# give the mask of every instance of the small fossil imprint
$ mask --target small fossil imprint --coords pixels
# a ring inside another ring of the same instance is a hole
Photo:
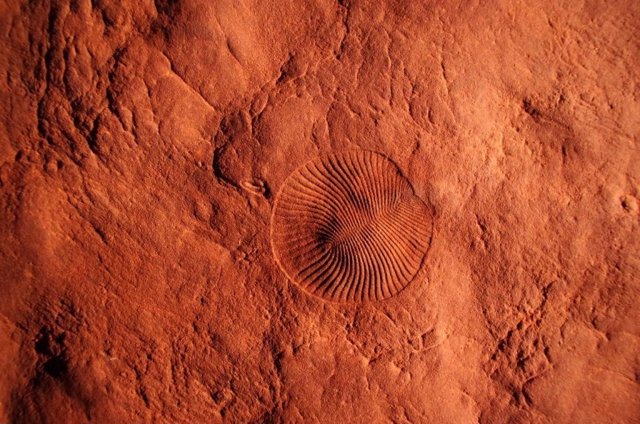
[[[394,163],[382,155],[368,151],[348,151],[316,158],[297,169],[286,179],[277,196],[271,222],[271,242],[275,258],[290,280],[312,293],[330,301],[373,301],[388,298],[398,293],[412,281],[421,267],[431,240],[432,218],[428,208],[414,193],[413,189]]]

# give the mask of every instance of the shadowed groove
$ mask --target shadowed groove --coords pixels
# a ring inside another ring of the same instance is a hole
[[[385,286],[389,285],[393,286],[393,290],[387,290],[390,292],[397,292],[402,288],[397,286],[396,282],[401,280],[397,266],[395,266],[392,257],[392,252],[390,252],[389,247],[386,243],[380,250],[379,255],[382,259],[381,259],[384,264],[384,268],[385,272],[383,277],[384,281],[388,281],[386,285],[381,283],[381,288],[384,292]],[[385,242],[383,238],[382,243]],[[388,289],[390,287],[386,287]]]
[[[322,180],[322,173],[319,177],[312,173],[311,169],[317,170],[314,163],[309,168],[309,173],[313,175],[314,178],[318,178],[318,182],[329,192],[335,196],[332,200],[332,204],[338,209],[345,211],[349,211],[349,200],[346,192],[334,183],[333,179],[328,179]],[[343,217],[348,224],[353,224],[352,216],[348,215]],[[326,168],[324,172],[328,172]]]
[[[412,235],[405,231],[395,222],[389,219],[380,219],[388,225],[383,231],[387,231],[389,238],[393,240],[395,249],[403,252],[402,258],[410,259],[414,255],[418,255],[420,249],[416,246]]]
[[[331,281],[326,281],[321,285],[317,286],[313,291],[315,293],[319,295],[325,297],[324,293],[332,287]],[[341,264],[348,263],[348,255],[345,255],[342,246],[338,245],[336,248],[336,256],[339,260]],[[335,278],[335,281],[342,281],[345,273],[349,270],[346,266],[341,266],[338,271],[338,273]]]
[[[296,271],[296,275],[302,276],[307,273],[312,274],[315,269],[319,267],[327,261],[331,253],[330,249],[325,249],[318,253],[313,246],[298,256],[304,258],[311,252],[316,253],[311,260],[307,261],[307,264]],[[295,254],[299,254],[296,251]]]
[[[421,267],[430,244],[432,219],[427,207],[415,194],[411,186],[393,162],[379,154],[367,151],[347,151],[314,159],[296,170],[286,179],[277,196],[271,220],[271,242],[275,258],[288,277],[306,290],[328,300],[354,302],[381,300],[396,295],[412,281]]]
[[[334,191],[337,195],[336,202],[340,202],[342,214],[347,223],[352,227],[356,225],[357,216],[354,216],[353,212],[353,199],[355,196],[349,191],[348,186],[342,180],[341,176],[338,178],[325,179],[327,183],[334,187]],[[331,169],[327,168],[325,164],[322,164],[325,172],[329,173],[333,172],[335,177],[339,175],[331,162],[327,162]]]
[[[298,273],[299,276],[303,278],[303,280],[310,284],[313,284],[315,280],[321,277],[330,268],[332,264],[335,260],[335,257],[329,248],[323,255],[321,260],[316,262],[310,267],[305,269]]]
[[[353,266],[353,280],[348,284],[343,285],[346,292],[345,299],[353,301],[359,300],[359,293],[361,292],[363,283],[364,273],[367,268],[366,262],[368,258],[358,254],[357,247],[357,243],[350,243],[353,251],[357,252],[352,257],[355,263]]]
[[[370,261],[372,265],[374,273],[373,277],[369,281],[369,286],[367,292],[368,299],[387,297],[389,296],[383,296],[383,287],[386,287],[390,283],[384,284],[387,279],[386,272],[381,267],[385,263],[382,255],[385,250],[385,246],[378,241],[377,232],[368,229],[371,234],[370,237],[372,240],[372,245],[376,246],[380,246],[380,249],[371,249]]]
[[[410,270],[411,266],[404,260],[414,252],[408,252],[404,245],[404,240],[399,239],[397,234],[392,231],[387,221],[384,217],[380,217],[386,225],[382,225],[380,230],[384,233],[390,246],[392,246],[389,252],[392,263],[393,270],[402,274],[402,278],[408,278],[412,274]]]
[[[343,281],[336,283],[331,291],[331,295],[335,295],[344,300],[348,300],[350,295],[356,284],[355,279],[360,261],[352,243],[342,243],[347,253],[346,256],[347,261],[345,265],[347,266],[348,272]]]
[[[283,208],[283,212],[295,210],[296,213],[300,214],[300,212],[320,214],[326,217],[330,217],[335,215],[335,211],[331,209],[326,207],[323,203],[318,204],[317,199],[315,202],[312,200],[307,200],[300,198],[292,197],[291,199],[287,199],[288,203],[285,210]],[[301,196],[305,196],[305,193],[297,188],[292,188],[292,190],[296,190]],[[303,215],[301,216],[297,216],[297,218],[301,218],[305,216]],[[293,208],[297,206],[301,208],[299,209]]]
[[[342,264],[345,260],[344,256],[337,246],[336,248],[335,246],[333,258],[335,259],[335,265],[331,269],[331,273],[327,275],[327,278],[326,278],[318,284],[312,287],[312,292],[316,293],[329,284],[333,281],[339,278],[341,273],[344,269],[344,265],[343,267]]]
[[[326,281],[330,281],[330,276],[334,269],[340,266],[340,262],[336,255],[332,254],[329,260],[326,260],[323,264],[323,266],[316,269],[307,277],[306,282],[306,286],[317,287],[323,285]]]

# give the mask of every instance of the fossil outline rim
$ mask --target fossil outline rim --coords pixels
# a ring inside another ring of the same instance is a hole
[[[372,151],[351,149],[327,153],[313,158],[294,169],[284,180],[275,197],[270,219],[270,242],[274,259],[289,281],[303,290],[325,300],[336,302],[360,302],[385,300],[397,295],[414,282],[424,267],[433,236],[433,213],[418,195],[397,164],[386,155]],[[335,237],[345,225],[348,229],[345,243],[336,245]],[[292,230],[296,225],[305,224],[309,229]],[[356,222],[364,217],[369,219],[358,227]],[[305,193],[306,189],[316,193]]]

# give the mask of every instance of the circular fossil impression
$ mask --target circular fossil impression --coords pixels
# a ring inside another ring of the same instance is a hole
[[[410,184],[401,174],[396,165],[382,155],[367,151],[349,151],[316,158],[294,171],[285,181],[277,196],[271,221],[271,241],[275,258],[290,280],[324,299],[335,301],[361,301],[385,299],[398,293],[410,283],[420,268],[430,244],[432,219],[428,208],[414,193]]]

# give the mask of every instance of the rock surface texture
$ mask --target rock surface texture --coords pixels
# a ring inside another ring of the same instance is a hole
[[[282,423],[640,423],[640,2],[634,1],[288,1],[230,1],[0,0],[0,423]],[[271,252],[271,220],[285,178],[314,158],[340,151],[362,149],[390,159],[428,213],[431,247],[414,280],[401,291],[359,302],[337,302],[312,294],[288,279]]]

